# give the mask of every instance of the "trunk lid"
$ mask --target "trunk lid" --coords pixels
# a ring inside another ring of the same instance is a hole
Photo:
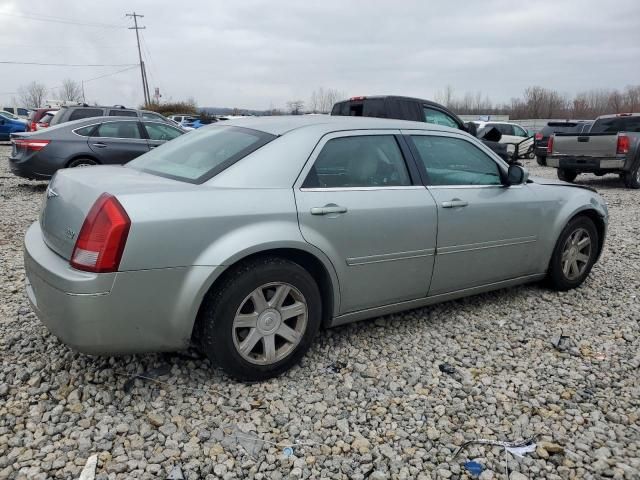
[[[188,190],[197,189],[198,186],[157,176],[120,166],[94,166],[59,170],[50,182],[45,194],[44,202],[39,219],[45,243],[55,252],[66,259],[70,259],[79,232],[90,209],[101,194],[108,193],[115,196],[134,193]],[[135,219],[131,218],[133,224]]]
[[[552,155],[559,155],[600,157],[616,157],[617,143],[617,134],[588,134],[580,135],[556,134],[554,138]]]

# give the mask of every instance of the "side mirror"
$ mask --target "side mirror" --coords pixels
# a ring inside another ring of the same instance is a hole
[[[516,185],[520,185],[526,183],[528,176],[528,171],[519,165],[510,165],[508,169],[506,181],[506,186]]]

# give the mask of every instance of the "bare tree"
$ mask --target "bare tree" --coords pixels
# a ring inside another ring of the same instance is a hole
[[[287,107],[291,115],[299,115],[303,113],[304,105],[304,101],[300,100],[293,100],[287,102]]]
[[[67,101],[78,102],[83,100],[83,96],[82,87],[80,83],[71,79],[65,79],[62,84],[58,92],[59,99],[63,101]]]
[[[324,87],[320,87],[312,92],[309,103],[309,110],[313,113],[329,113],[336,102],[345,96],[343,94],[335,89],[330,88],[326,89]]]
[[[640,85],[632,86],[630,85],[625,88],[625,110],[628,112],[640,112]]]
[[[22,105],[26,107],[37,108],[41,107],[44,103],[47,90],[46,86],[35,81],[32,81],[31,83],[18,89],[18,94]]]

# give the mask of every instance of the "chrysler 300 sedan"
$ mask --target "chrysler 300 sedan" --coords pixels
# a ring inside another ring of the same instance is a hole
[[[124,165],[60,170],[49,184],[40,219],[27,230],[25,241],[27,293],[35,312],[52,333],[77,350],[93,354],[181,350],[194,343],[229,374],[243,380],[262,380],[288,370],[306,352],[319,329],[527,282],[545,280],[552,289],[565,290],[581,286],[602,251],[608,216],[604,200],[592,190],[556,181],[529,178],[522,166],[509,166],[475,138],[458,130],[429,124],[370,118],[302,116],[245,119],[208,126],[172,141]]]

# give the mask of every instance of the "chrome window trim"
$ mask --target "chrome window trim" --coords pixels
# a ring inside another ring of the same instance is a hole
[[[366,187],[353,187],[303,188],[302,186],[310,170],[313,166],[325,146],[330,140],[358,136],[369,136],[386,135],[395,137],[402,134],[400,129],[390,128],[363,129],[339,130],[326,133],[321,136],[307,159],[294,183],[294,189],[303,192],[351,191],[357,190],[368,191],[398,189],[424,189],[425,185],[382,186]],[[408,163],[410,159],[405,157],[400,145],[398,143],[398,148],[400,152],[408,174],[410,175]]]
[[[303,192],[322,192],[355,191],[367,191],[390,190],[423,190],[427,188],[423,185],[409,185],[407,186],[387,186],[359,187],[330,187],[324,188],[320,187],[308,188],[300,188],[299,190]]]

